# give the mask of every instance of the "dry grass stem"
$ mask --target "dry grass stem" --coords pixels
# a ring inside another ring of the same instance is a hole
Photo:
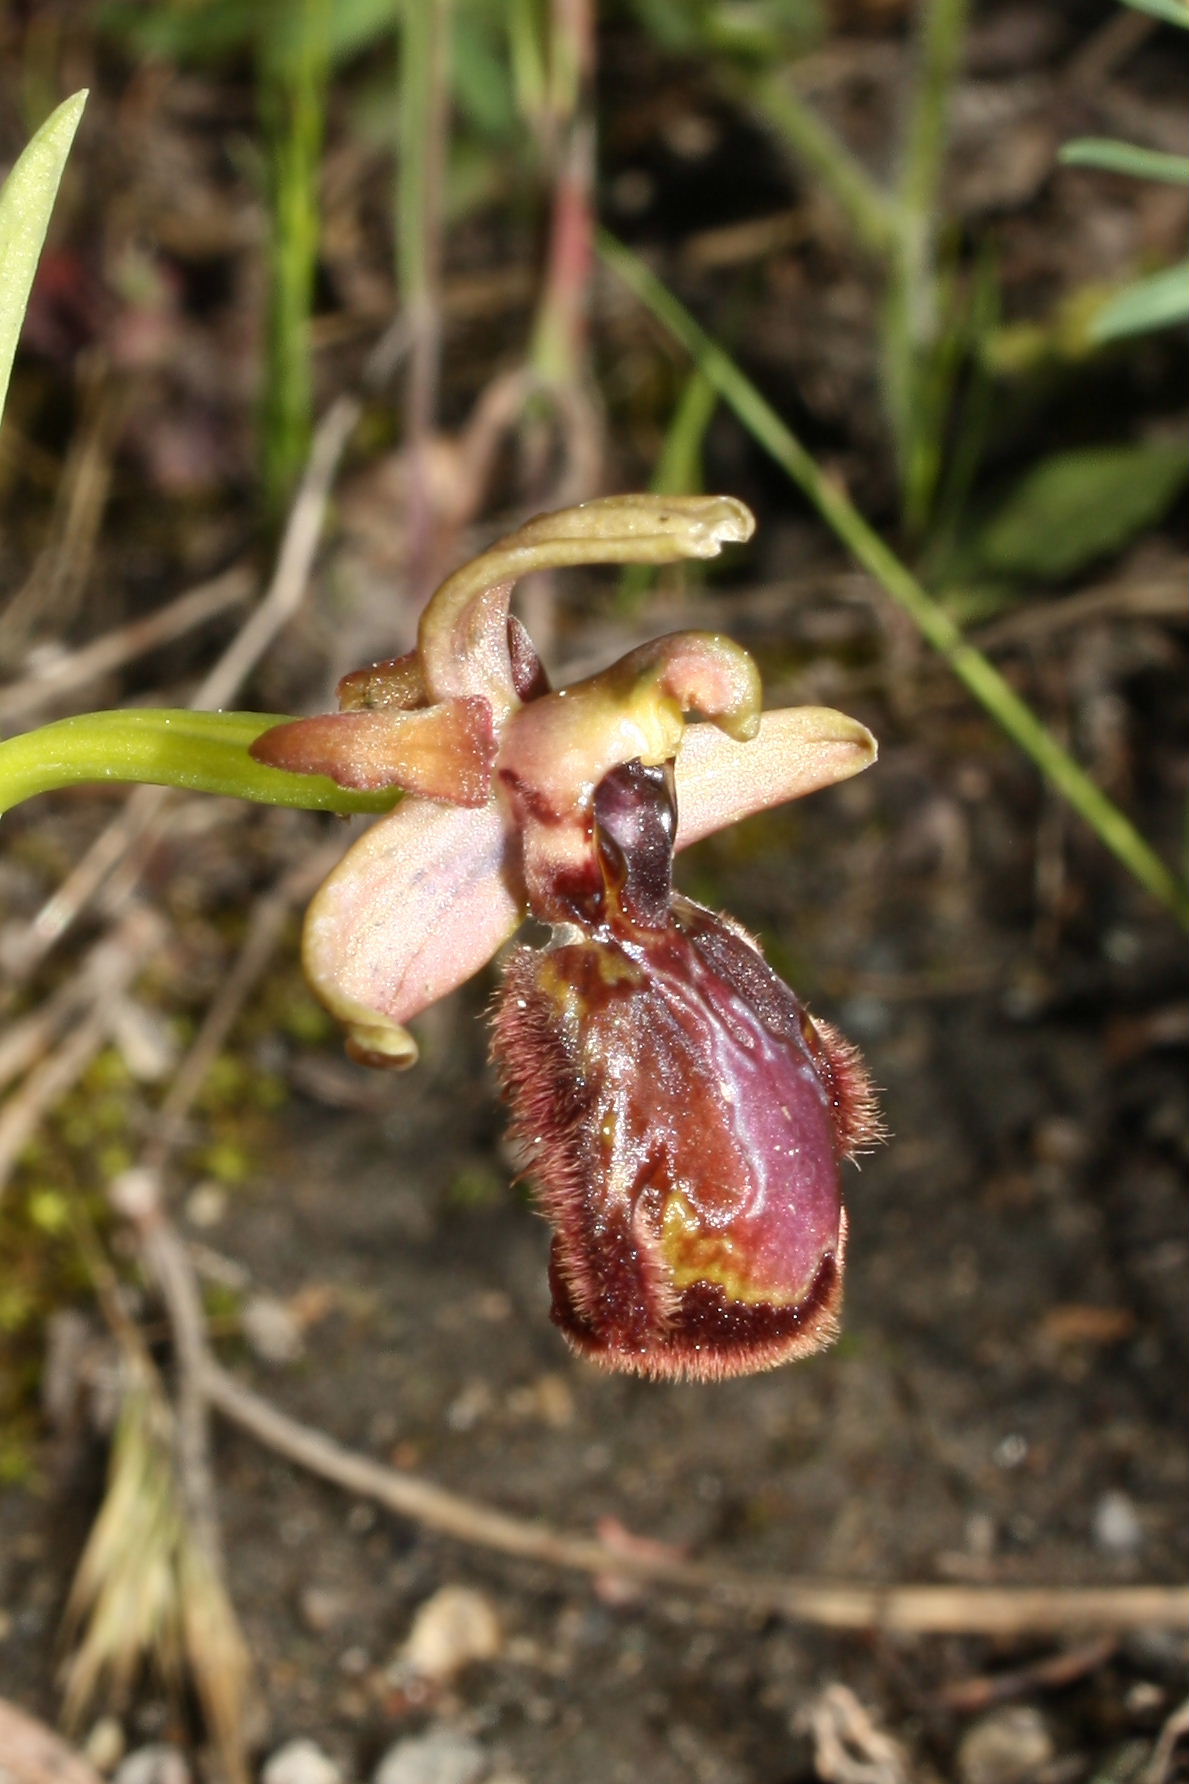
[[[38,557],[26,581],[7,603],[0,626],[0,657],[12,658],[31,634],[52,635],[71,623],[83,599],[110,493],[116,446],[131,404],[131,389],[114,383],[105,360],[94,356],[83,362],[81,377],[83,404],[79,425],[71,440],[59,483],[49,541]]]
[[[165,606],[115,628],[74,651],[64,652],[38,665],[0,695],[0,723],[8,725],[26,721],[49,704],[189,632],[248,600],[255,581],[247,565],[237,565],[175,598]]]
[[[545,1565],[595,1575],[611,1575],[710,1596],[746,1609],[780,1615],[794,1621],[841,1629],[877,1629],[917,1635],[951,1633],[1007,1636],[1076,1628],[1181,1628],[1189,1614],[1189,1587],[971,1587],[955,1585],[863,1585],[810,1577],[764,1575],[661,1555],[645,1555],[557,1530],[542,1521],[515,1518],[347,1449],[326,1434],[299,1423],[244,1386],[214,1362],[206,1362],[203,1385],[210,1402],[223,1416],[296,1464],[394,1512],[458,1540]]]
[[[12,943],[10,953],[10,976],[16,984],[24,984],[82,914],[108,878],[142,846],[140,858],[147,858],[149,833],[170,798],[170,789],[148,785],[135,788],[115,817],[102,830],[68,876],[36,912],[22,934]]]
[[[1189,1735],[1189,1700],[1185,1700],[1167,1719],[1162,1729],[1143,1779],[1143,1784],[1165,1784],[1170,1775],[1176,1749]]]
[[[228,1774],[238,1784],[247,1777],[241,1736],[250,1662],[216,1562],[185,1510],[175,1467],[175,1423],[158,1378],[145,1356],[125,1346],[126,1387],[112,1451],[107,1494],[83,1554],[67,1606],[66,1636],[82,1631],[78,1644],[63,1670],[64,1716],[75,1727],[92,1704],[123,1706],[146,1660],[174,1690],[189,1673]]]
[[[66,1038],[34,1068],[0,1108],[0,1197],[19,1156],[32,1137],[41,1119],[76,1083],[107,1039],[114,1003],[136,973],[163,933],[162,919],[146,909],[136,909],[117,937],[111,937],[101,953],[96,951],[87,1011]]]
[[[244,1005],[280,943],[286,920],[294,905],[306,900],[342,857],[342,839],[337,836],[305,858],[266,895],[256,901],[242,948],[207,1010],[199,1030],[162,1103],[144,1163],[159,1171],[179,1140],[192,1104]]]

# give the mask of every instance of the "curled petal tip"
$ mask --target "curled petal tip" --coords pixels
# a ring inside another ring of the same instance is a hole
[[[673,633],[634,649],[605,670],[552,695],[528,703],[506,723],[499,770],[509,785],[533,789],[536,812],[556,822],[569,809],[583,822],[594,788],[611,770],[634,759],[652,767],[673,758],[681,750],[685,712],[698,711],[723,732],[740,741],[757,736],[760,730],[762,690],[758,669],[748,651],[716,632]]]
[[[372,1068],[395,1070],[406,1070],[416,1064],[419,1054],[417,1043],[409,1030],[398,1024],[380,1023],[365,1021],[347,1025],[346,1051],[356,1062]]]
[[[677,702],[683,712],[698,711],[728,735],[742,742],[759,734],[762,705],[762,687],[758,668],[748,651],[720,633],[688,632],[667,635],[628,653],[606,673],[606,679],[622,686],[650,678],[661,692]]]
[[[695,528],[699,529],[709,548],[705,555],[716,555],[723,544],[747,542],[755,532],[755,519],[749,508],[736,498],[721,496],[705,498],[705,510],[694,519]]]

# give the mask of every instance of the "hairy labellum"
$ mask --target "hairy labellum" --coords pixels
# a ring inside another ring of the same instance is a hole
[[[839,1162],[874,1137],[876,1123],[864,1075],[851,1048],[811,1018],[746,937],[729,922],[671,893],[669,877],[675,818],[666,772],[635,763],[607,776],[595,801],[595,840],[603,891],[546,952],[518,948],[509,962],[495,1022],[494,1051],[540,1201],[555,1230],[551,1270],[555,1320],[574,1347],[610,1367],[658,1376],[722,1377],[761,1368],[819,1349],[837,1332],[846,1227],[839,1186]]]

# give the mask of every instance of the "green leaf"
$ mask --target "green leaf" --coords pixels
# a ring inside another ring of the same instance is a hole
[[[1189,186],[1189,157],[1166,153],[1107,138],[1082,138],[1064,145],[1059,152],[1059,159],[1063,164],[1104,170],[1135,177]]]
[[[0,743],[0,813],[38,794],[68,785],[108,781],[148,783],[237,797],[270,804],[343,813],[387,810],[401,797],[397,788],[362,794],[340,787],[327,776],[292,773],[255,762],[248,753],[250,744],[266,731],[285,720],[283,716],[248,713],[142,709],[117,709],[68,717]]]
[[[1189,29],[1189,7],[1184,0],[1125,0],[1125,3],[1135,10],[1141,11],[1163,21]]]
[[[1186,323],[1189,319],[1189,261],[1137,280],[1104,305],[1095,318],[1090,330],[1091,341],[1102,342]]]
[[[12,169],[0,194],[0,413],[2,417],[17,342],[63,168],[88,96],[84,89],[62,103],[40,127]]]
[[[970,558],[984,570],[1006,575],[1058,581],[1117,549],[1160,517],[1189,475],[1189,445],[1175,440],[1079,450],[1047,458],[1028,472],[971,542]]]

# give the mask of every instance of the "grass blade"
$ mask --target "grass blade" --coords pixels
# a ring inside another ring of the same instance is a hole
[[[12,364],[32,285],[63,169],[88,96],[84,89],[62,103],[39,128],[12,169],[0,195],[0,417],[4,409]]]
[[[1182,326],[1189,317],[1189,261],[1150,275],[1123,289],[1100,310],[1091,326],[1090,339],[1097,344],[1170,326]]]
[[[1104,138],[1081,138],[1064,145],[1059,152],[1059,160],[1066,165],[1096,169],[1179,185],[1189,185],[1189,157],[1144,148],[1119,140]]]
[[[914,621],[929,644],[1140,883],[1189,927],[1189,889],[1155,852],[1128,819],[1052,735],[985,656],[965,640],[957,625],[856,509],[843,489],[828,476],[722,347],[708,335],[645,264],[605,231],[598,240],[604,261],[688,353],[749,432],[799,486],[843,544]]]

